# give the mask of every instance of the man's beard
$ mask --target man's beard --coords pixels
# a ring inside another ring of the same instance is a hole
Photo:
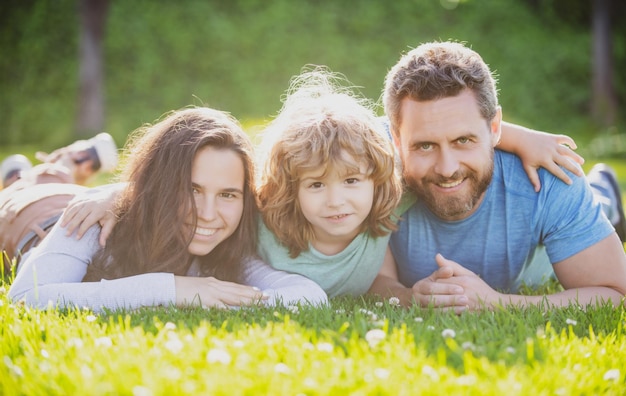
[[[451,177],[445,178],[428,175],[418,181],[404,171],[404,179],[406,184],[415,194],[417,198],[427,206],[430,211],[438,217],[445,220],[458,220],[462,219],[474,209],[479,202],[491,182],[493,174],[493,149],[490,155],[491,159],[487,166],[483,167],[480,175],[465,168],[458,171]],[[462,183],[470,183],[470,187],[469,192],[464,191],[453,195],[448,195],[440,193],[434,192],[432,188],[434,185],[450,182],[461,179],[465,179]]]

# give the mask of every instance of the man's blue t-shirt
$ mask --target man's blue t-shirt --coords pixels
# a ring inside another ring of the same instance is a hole
[[[599,242],[615,231],[603,213],[600,205],[596,202],[586,179],[572,176],[573,184],[568,186],[544,169],[539,169],[541,192],[535,192],[517,156],[496,150],[494,157],[494,170],[493,179],[479,208],[468,218],[458,221],[443,221],[430,212],[421,202],[416,202],[403,214],[397,231],[392,234],[390,245],[397,264],[399,280],[407,287],[430,275],[438,268],[434,258],[437,253],[462,265],[477,274],[493,288],[505,291],[515,291],[522,281],[529,285],[542,283],[549,273],[538,264],[546,253],[550,263],[557,263]]]

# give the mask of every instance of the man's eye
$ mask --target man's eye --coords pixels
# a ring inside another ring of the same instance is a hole
[[[428,151],[432,149],[432,144],[428,143],[424,143],[420,145],[420,149],[426,151]]]
[[[469,142],[470,140],[466,137],[462,137],[458,139],[458,142],[461,144],[465,144]]]

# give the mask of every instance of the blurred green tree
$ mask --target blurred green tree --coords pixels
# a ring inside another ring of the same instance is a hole
[[[79,85],[77,119],[77,124],[75,130],[77,138],[88,138],[103,130],[105,113],[104,102],[104,93],[103,52],[102,48],[105,31],[105,25],[108,8],[109,0],[79,0],[80,29],[79,50]]]

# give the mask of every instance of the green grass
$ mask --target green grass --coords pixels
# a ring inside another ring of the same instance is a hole
[[[316,395],[339,394],[362,395],[466,394],[471,395],[581,395],[598,394],[621,395],[626,393],[626,336],[626,309],[603,305],[583,308],[575,306],[547,311],[538,308],[512,309],[457,315],[418,308],[404,309],[373,298],[341,298],[333,300],[330,307],[319,309],[307,307],[250,308],[232,311],[166,308],[146,308],[131,312],[109,312],[97,315],[86,309],[40,311],[9,301],[4,292],[10,287],[11,274],[3,274],[0,287],[0,394],[39,395],[93,394],[102,395],[164,395],[193,394],[230,395]],[[604,160],[616,169],[622,189],[626,192],[626,161],[610,158]],[[524,290],[528,293],[553,292],[559,285],[549,285],[542,290]],[[586,171],[598,161],[587,158]]]
[[[97,316],[86,310],[36,310],[10,303],[3,294],[0,298],[0,356],[0,393],[29,395],[84,394],[121,395],[176,395],[180,394],[251,395],[383,394],[404,395],[474,394],[478,395],[623,394],[626,385],[624,363],[626,358],[625,309],[601,305],[584,310],[575,306],[545,312],[539,308],[517,309],[457,315],[418,308],[406,309],[373,299],[351,298],[334,299],[329,307],[321,309],[306,307],[252,308],[233,311],[165,308],[142,309],[134,312],[111,312]]]

